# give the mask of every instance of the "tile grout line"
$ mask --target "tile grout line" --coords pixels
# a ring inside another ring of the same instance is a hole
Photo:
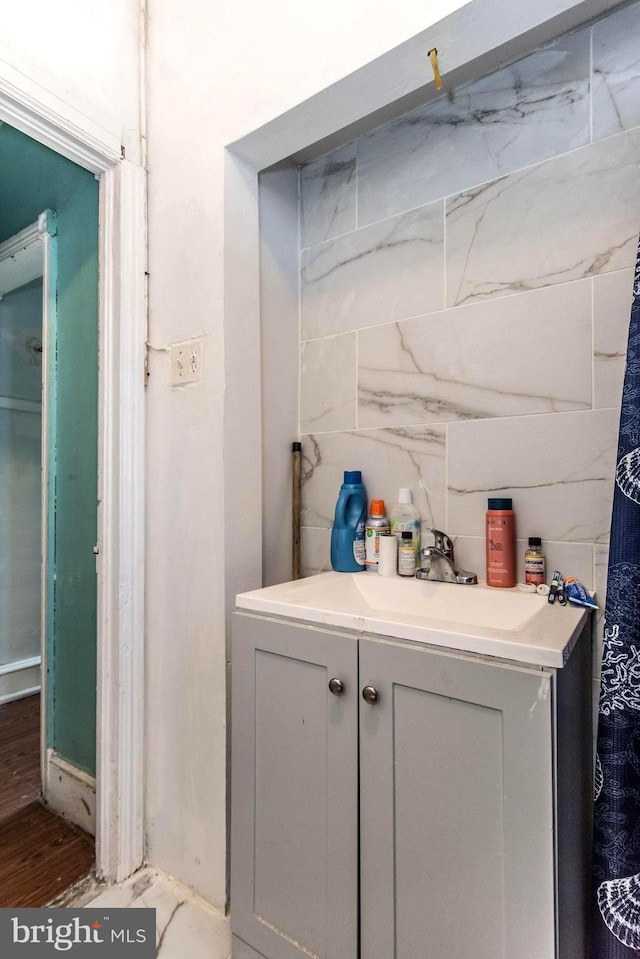
[[[589,31],[589,141],[592,145],[594,141],[593,106],[593,89],[594,85],[593,78],[593,67],[594,63],[593,58],[593,36],[594,28],[592,25]]]
[[[353,234],[384,223],[390,220],[414,213],[429,206],[433,206],[443,200],[450,200],[492,185],[510,177],[522,174],[526,174],[537,168],[572,155],[615,137],[624,136],[640,128],[640,123],[592,140],[590,138],[590,128],[586,130],[587,138],[586,142],[569,148],[551,156],[530,163],[523,166],[519,166],[485,180],[470,184],[453,191],[380,218],[335,235],[310,246],[302,248],[302,253],[350,236]]]
[[[447,309],[447,216],[446,212],[447,208],[447,199],[445,196],[443,199],[443,291],[442,295],[443,311]]]
[[[596,409],[595,395],[596,391],[596,365],[595,358],[596,354],[595,335],[595,277],[590,278],[591,287],[590,291],[591,295],[591,404],[592,410]]]

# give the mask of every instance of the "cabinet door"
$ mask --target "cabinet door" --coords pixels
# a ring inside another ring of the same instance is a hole
[[[328,959],[357,959],[358,830],[358,717],[357,640],[346,635],[235,613],[232,652],[232,785],[231,920],[233,933],[268,959],[296,959],[316,956]],[[343,681],[343,695],[333,695],[328,688],[331,678]]]
[[[360,641],[360,686],[374,685],[379,697],[373,705],[360,700],[361,803],[361,959],[551,959],[555,954],[551,675],[547,671],[522,669],[376,640]]]

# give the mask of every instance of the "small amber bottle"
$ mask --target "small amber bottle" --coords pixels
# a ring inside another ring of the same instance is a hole
[[[525,551],[524,559],[525,565],[525,583],[537,586],[545,583],[545,555],[542,548],[542,542],[540,537],[529,537],[528,542],[528,546]]]

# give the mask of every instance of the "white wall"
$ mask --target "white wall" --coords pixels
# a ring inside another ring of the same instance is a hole
[[[358,0],[324,3],[321,17],[294,0],[208,4],[198,0],[151,0],[148,23],[149,235],[151,372],[148,393],[148,428],[147,705],[147,815],[149,860],[179,877],[220,908],[226,901],[225,740],[226,736],[223,499],[223,216],[224,146],[343,77],[463,4],[450,0],[441,3],[405,2],[399,17],[397,7]],[[201,385],[170,388],[167,344],[200,334],[205,337],[205,380]],[[259,351],[259,343],[247,342],[247,352]],[[238,421],[238,443],[243,443],[243,423]],[[260,449],[254,451],[259,470]]]
[[[134,0],[64,0],[54,3],[43,0],[28,0],[22,3],[4,4],[2,14],[2,36],[0,40],[0,77],[10,76],[11,68],[17,70],[15,82],[22,87],[41,87],[44,102],[52,95],[108,129],[116,129],[121,136],[129,159],[136,160],[139,154],[140,83],[139,39],[140,1]]]

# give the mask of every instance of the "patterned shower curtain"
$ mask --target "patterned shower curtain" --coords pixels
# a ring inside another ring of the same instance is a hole
[[[595,778],[593,889],[591,959],[618,959],[640,955],[640,248],[636,265],[620,423],[612,518],[604,633]]]

